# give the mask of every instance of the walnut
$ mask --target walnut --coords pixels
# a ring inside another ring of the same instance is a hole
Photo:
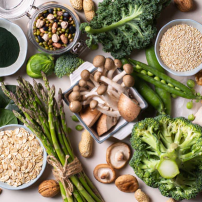
[[[202,85],[202,70],[200,71],[195,75],[195,79],[198,85]]]
[[[174,0],[175,3],[178,9],[182,12],[187,12],[191,10],[192,10],[194,5],[193,4],[193,0]]]
[[[53,197],[58,194],[60,190],[59,185],[55,180],[47,180],[43,181],[39,186],[38,191],[43,197]]]

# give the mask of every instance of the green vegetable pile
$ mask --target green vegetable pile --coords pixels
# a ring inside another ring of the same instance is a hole
[[[172,119],[168,116],[162,115],[155,118],[148,118],[136,124],[133,129],[132,133],[131,144],[135,151],[133,157],[130,162],[131,167],[134,169],[136,175],[142,179],[146,184],[152,187],[157,188],[161,191],[162,195],[173,198],[176,200],[190,199],[196,197],[198,193],[202,191],[202,128],[181,117]]]
[[[117,0],[104,0],[103,2],[99,3],[98,8],[96,15],[90,23],[82,23],[80,29],[84,32],[86,32],[89,38],[86,42],[89,47],[93,44],[101,43],[105,52],[111,52],[111,55],[116,58],[122,58],[126,56],[131,54],[132,50],[145,48],[149,45],[156,34],[157,30],[155,26],[156,20],[159,16],[163,8],[169,4],[172,0],[123,0],[125,1]]]
[[[27,69],[26,70],[28,75],[33,78],[42,78],[41,71],[42,71],[47,74],[47,76],[52,74],[54,71],[54,58],[50,55],[42,53],[37,53],[29,58],[27,65]]]
[[[61,56],[56,60],[55,71],[56,76],[60,78],[64,76],[65,75],[69,76],[74,71],[82,64],[84,63],[84,61],[76,56],[77,55],[70,54],[72,53],[68,53],[66,54]]]

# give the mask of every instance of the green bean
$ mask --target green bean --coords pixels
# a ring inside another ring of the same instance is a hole
[[[147,75],[142,74],[142,73],[137,72],[135,67],[134,70],[135,72],[136,70],[136,75],[139,77],[165,90],[167,90],[166,91],[179,96],[182,97],[189,99],[201,99],[201,96],[194,95],[191,89],[179,82],[163,73],[160,72],[143,63],[130,59],[129,59],[132,64],[141,66],[144,70],[149,71],[160,78],[160,79],[164,80],[168,83],[172,84],[175,87],[177,87],[181,90],[179,91],[172,87],[170,87],[166,84],[161,83],[161,82],[154,79],[154,78]]]

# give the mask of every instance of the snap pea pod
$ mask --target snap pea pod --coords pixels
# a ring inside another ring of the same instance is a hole
[[[130,62],[135,66],[134,71],[135,71],[137,76],[148,82],[165,90],[168,92],[176,95],[182,97],[189,99],[196,99],[198,100],[202,98],[201,96],[198,96],[193,93],[191,89],[174,79],[170,77],[163,73],[162,73],[155,69],[145,64],[135,60],[129,59]],[[148,75],[144,73],[149,71],[154,75],[152,76],[148,76]],[[143,69],[144,71],[144,72],[142,71]],[[163,80],[164,82],[161,81]]]
[[[156,86],[155,89],[156,93],[158,94],[162,101],[164,105],[166,114],[171,115],[172,110],[171,107],[171,97],[170,93],[163,89]],[[146,52],[146,57],[148,65],[154,68],[163,73],[165,73],[165,71],[161,66],[158,61],[155,54],[154,48],[152,45],[150,48],[146,49],[145,54]]]
[[[137,73],[133,73],[132,75],[135,79],[135,87],[137,90],[141,95],[147,102],[147,103],[153,107],[157,110],[159,114],[165,114],[164,110],[164,106],[162,101],[155,91],[143,80],[134,75]],[[129,63],[129,61],[125,58],[121,60],[123,65]]]

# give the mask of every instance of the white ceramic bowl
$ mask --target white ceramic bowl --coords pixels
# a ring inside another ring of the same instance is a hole
[[[0,19],[0,27],[7,29],[10,32],[15,36],[18,41],[20,48],[19,56],[18,57],[15,63],[9,66],[4,68],[0,68],[0,77],[7,76],[11,75],[17,72],[21,67],[24,63],[26,58],[28,45],[27,44],[27,39],[24,33],[21,28],[17,25],[5,19],[1,18]]]
[[[171,69],[166,65],[165,65],[160,56],[159,47],[160,42],[163,35],[168,29],[176,25],[181,24],[186,24],[196,28],[202,33],[202,25],[199,23],[193,20],[189,19],[178,19],[171,21],[162,27],[157,36],[155,44],[155,53],[158,60],[158,61],[163,68],[167,71],[174,75],[179,76],[190,76],[194,75],[202,69],[202,64],[199,65],[199,66],[192,70],[183,72],[178,72]]]
[[[17,187],[11,186],[6,183],[2,182],[0,182],[0,187],[4,189],[15,190],[19,190],[24,189],[31,186],[33,184],[40,178],[43,173],[45,169],[46,165],[47,154],[45,149],[43,145],[39,139],[39,138],[36,137],[36,138],[39,142],[44,151],[43,152],[43,163],[42,168],[38,176],[34,179],[30,181],[30,182]],[[32,131],[25,126],[23,125],[15,124],[11,124],[9,125],[5,125],[7,126],[0,127],[0,131],[9,130],[13,130],[17,128],[23,128],[29,132],[30,133],[32,133]]]

